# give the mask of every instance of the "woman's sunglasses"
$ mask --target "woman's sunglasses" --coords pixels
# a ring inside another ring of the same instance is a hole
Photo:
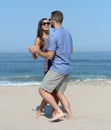
[[[42,25],[50,25],[50,22],[43,22]]]

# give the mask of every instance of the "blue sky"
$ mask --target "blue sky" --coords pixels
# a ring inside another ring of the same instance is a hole
[[[39,20],[44,17],[50,17],[50,12],[54,11],[55,10],[60,10],[62,11],[64,15],[64,19],[63,26],[68,29],[71,33],[73,38],[73,42],[75,51],[111,51],[111,0],[46,0],[48,1],[42,0],[1,0],[0,3],[0,52],[26,52],[28,47],[33,44],[36,34],[37,25]]]

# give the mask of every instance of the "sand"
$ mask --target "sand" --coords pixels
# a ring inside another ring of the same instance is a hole
[[[111,81],[105,82],[98,81],[94,82],[90,81],[83,82],[85,81],[82,81],[78,82],[70,82],[67,89],[65,93],[68,98],[70,102],[74,118],[70,120],[64,119],[58,122],[49,123],[49,119],[51,115],[51,107],[48,105],[46,106],[44,114],[38,119],[35,118],[37,108],[39,105],[41,100],[41,96],[39,95],[38,90],[39,86],[8,86],[0,87],[0,130],[110,130],[111,128],[111,100],[110,102],[111,96]]]

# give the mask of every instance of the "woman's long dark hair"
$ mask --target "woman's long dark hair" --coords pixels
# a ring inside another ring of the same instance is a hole
[[[38,23],[37,33],[37,37],[41,38],[40,39],[40,46],[42,47],[44,45],[43,32],[42,25],[44,20],[49,20],[46,18],[42,18]],[[49,34],[49,30],[47,30],[47,34]]]

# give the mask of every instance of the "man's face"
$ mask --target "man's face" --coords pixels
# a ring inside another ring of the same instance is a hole
[[[54,28],[54,20],[51,16],[50,19],[51,28]]]

